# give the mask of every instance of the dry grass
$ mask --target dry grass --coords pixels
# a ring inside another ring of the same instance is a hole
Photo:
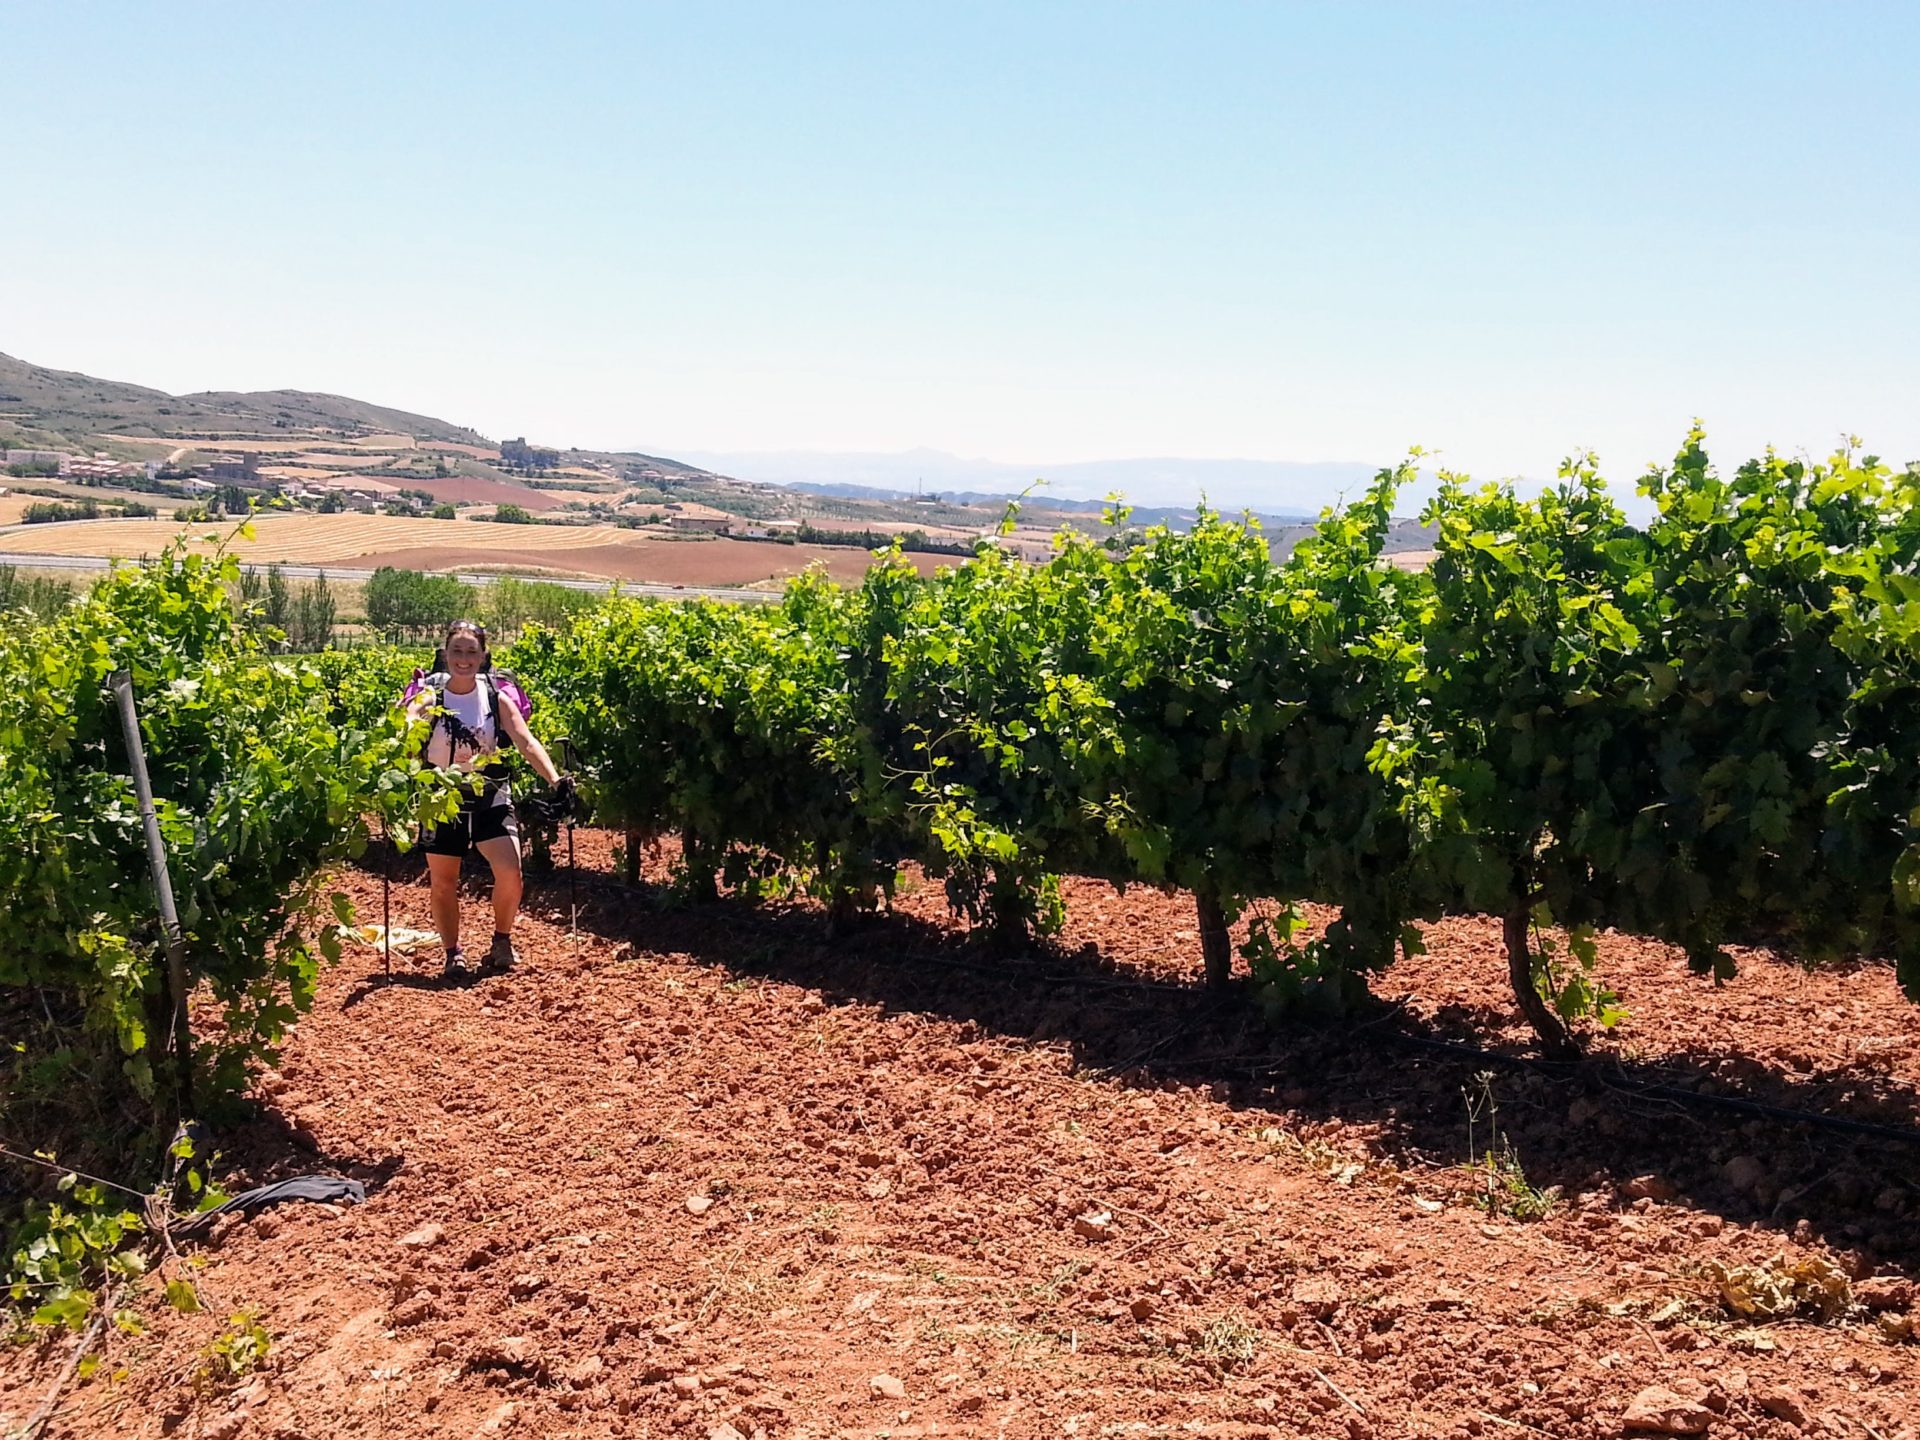
[[[393,464],[398,457],[391,451],[384,451],[350,455],[303,452],[291,456],[287,463],[321,469],[347,469],[374,468]]]
[[[464,551],[529,548],[528,528],[450,521],[355,514],[300,514],[258,517],[255,542],[236,542],[235,549],[244,559],[318,565],[344,563],[363,555],[417,550],[425,553],[454,546]],[[196,548],[208,548],[204,538],[209,533],[225,534],[233,527],[222,523],[186,525],[168,519],[106,520],[36,528],[9,541],[20,552],[129,558],[157,553],[182,533],[194,537]],[[626,533],[610,526],[541,528],[534,547],[557,553],[615,543]]]
[[[8,493],[0,496],[0,525],[17,525],[22,522],[25,510],[31,505],[55,503],[77,504],[92,501],[103,506],[124,502],[147,504],[165,513],[181,502],[171,497],[109,487],[80,486],[69,481],[46,477],[36,477],[16,481],[9,479],[0,482],[10,486],[28,486],[59,491],[58,496],[21,493],[19,488],[10,488]],[[10,541],[0,541],[0,550],[33,548],[14,545]]]

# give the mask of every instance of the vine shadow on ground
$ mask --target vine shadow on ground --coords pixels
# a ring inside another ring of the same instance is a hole
[[[823,910],[809,904],[754,904],[731,897],[691,908],[662,903],[662,893],[582,869],[575,877],[581,931],[752,976],[816,988],[833,1003],[862,1003],[975,1025],[1005,1038],[1064,1046],[1074,1068],[1146,1090],[1200,1085],[1246,1116],[1248,1126],[1335,1122],[1363,1128],[1373,1155],[1402,1167],[1459,1167],[1469,1159],[1468,1098],[1487,1080],[1502,1129],[1531,1184],[1573,1195],[1602,1190],[1616,1208],[1630,1204],[1620,1187],[1647,1175],[1702,1212],[1856,1250],[1867,1263],[1920,1275],[1920,1089],[1864,1067],[1822,1076],[1820,1084],[1752,1055],[1686,1051],[1645,1061],[1606,1056],[1574,1068],[1533,1065],[1516,1053],[1478,1057],[1447,1051],[1511,1031],[1511,1015],[1455,1006],[1424,1019],[1390,1007],[1345,1021],[1271,1023],[1244,994],[1218,995],[1199,984],[1150,980],[1118,965],[1091,943],[1074,948],[1053,944],[1003,959],[965,931],[897,913],[867,917],[849,934],[829,939]],[[1740,1116],[1636,1093],[1653,1084],[1804,1112],[1818,1102],[1826,1114],[1905,1131],[1914,1141],[1839,1133],[1784,1116]],[[528,910],[564,927],[568,921],[568,873],[563,866],[529,887]],[[1759,1179],[1735,1186],[1726,1165],[1738,1156],[1760,1165]]]

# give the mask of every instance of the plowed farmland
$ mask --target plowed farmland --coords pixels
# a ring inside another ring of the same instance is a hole
[[[1467,918],[1428,926],[1429,951],[1392,972],[1397,1008],[1345,1027],[1271,1030],[1195,986],[1190,899],[1068,881],[1069,930],[1043,954],[995,961],[954,929],[934,888],[909,889],[896,914],[832,943],[809,906],[664,908],[662,890],[619,885],[607,835],[580,832],[580,930],[569,936],[565,875],[535,879],[516,973],[445,987],[428,956],[397,958],[391,984],[366,947],[323,977],[320,1001],[228,1148],[240,1182],[321,1170],[362,1178],[369,1199],[344,1210],[291,1206],[224,1229],[194,1275],[209,1310],[181,1317],[155,1309],[59,1411],[59,1433],[76,1436],[1153,1436],[1314,1437],[1619,1436],[1633,1420],[1726,1437],[1915,1436],[1920,1403],[1909,1328],[1920,1177],[1913,1148],[1762,1115],[1728,1117],[1435,1048],[1470,1037],[1517,1054],[1496,924]],[[1597,1072],[1906,1125],[1920,1087],[1920,1021],[1881,968],[1815,973],[1754,953],[1731,985],[1689,981],[1678,951],[1609,933],[1600,960],[1634,1009]],[[1729,1309],[1713,1266],[1786,1274],[1815,1260],[1838,1264],[1854,1307],[1760,1324]],[[1485,1206],[1487,1175],[1466,1165],[1493,1123],[1546,1213]],[[239,1379],[209,1380],[208,1347],[239,1312],[273,1337],[266,1363]],[[3,1362],[0,1422],[18,1424],[65,1350],[53,1341]],[[396,925],[430,924],[416,868],[393,868]],[[363,914],[380,913],[377,871],[344,877]]]
[[[669,540],[642,536],[614,526],[531,526],[346,514],[298,514],[258,518],[256,540],[233,542],[245,564],[280,562],[362,569],[388,565],[434,570],[486,567],[625,581],[714,586],[745,585],[798,573],[819,560],[839,579],[857,579],[869,562],[868,552],[856,548],[773,544],[729,539]],[[221,524],[182,527],[177,521],[159,520],[97,521],[35,526],[10,532],[0,542],[0,548],[35,554],[135,558],[159,553],[180,533],[202,536],[232,528]],[[933,569],[933,556],[910,556],[924,571]]]

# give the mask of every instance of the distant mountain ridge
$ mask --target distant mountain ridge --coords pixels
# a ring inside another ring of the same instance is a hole
[[[1136,504],[1189,508],[1202,500],[1220,511],[1235,513],[1244,508],[1275,516],[1313,516],[1325,506],[1358,494],[1380,467],[1362,462],[1307,462],[1221,459],[1150,458],[1029,465],[965,458],[927,448],[894,453],[840,452],[685,452],[689,463],[743,479],[792,486],[848,484],[912,496],[916,489],[996,498],[1021,491],[1038,478],[1046,481],[1033,494],[1044,503],[1099,500],[1116,491]]]

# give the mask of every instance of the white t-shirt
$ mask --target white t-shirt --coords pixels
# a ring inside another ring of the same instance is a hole
[[[491,688],[476,681],[472,689],[463,694],[446,687],[436,696],[436,702],[471,732],[479,744],[455,744],[444,719],[437,717],[427,751],[427,761],[430,765],[467,770],[473,770],[477,759],[494,754],[498,745],[493,709],[489,702]]]

